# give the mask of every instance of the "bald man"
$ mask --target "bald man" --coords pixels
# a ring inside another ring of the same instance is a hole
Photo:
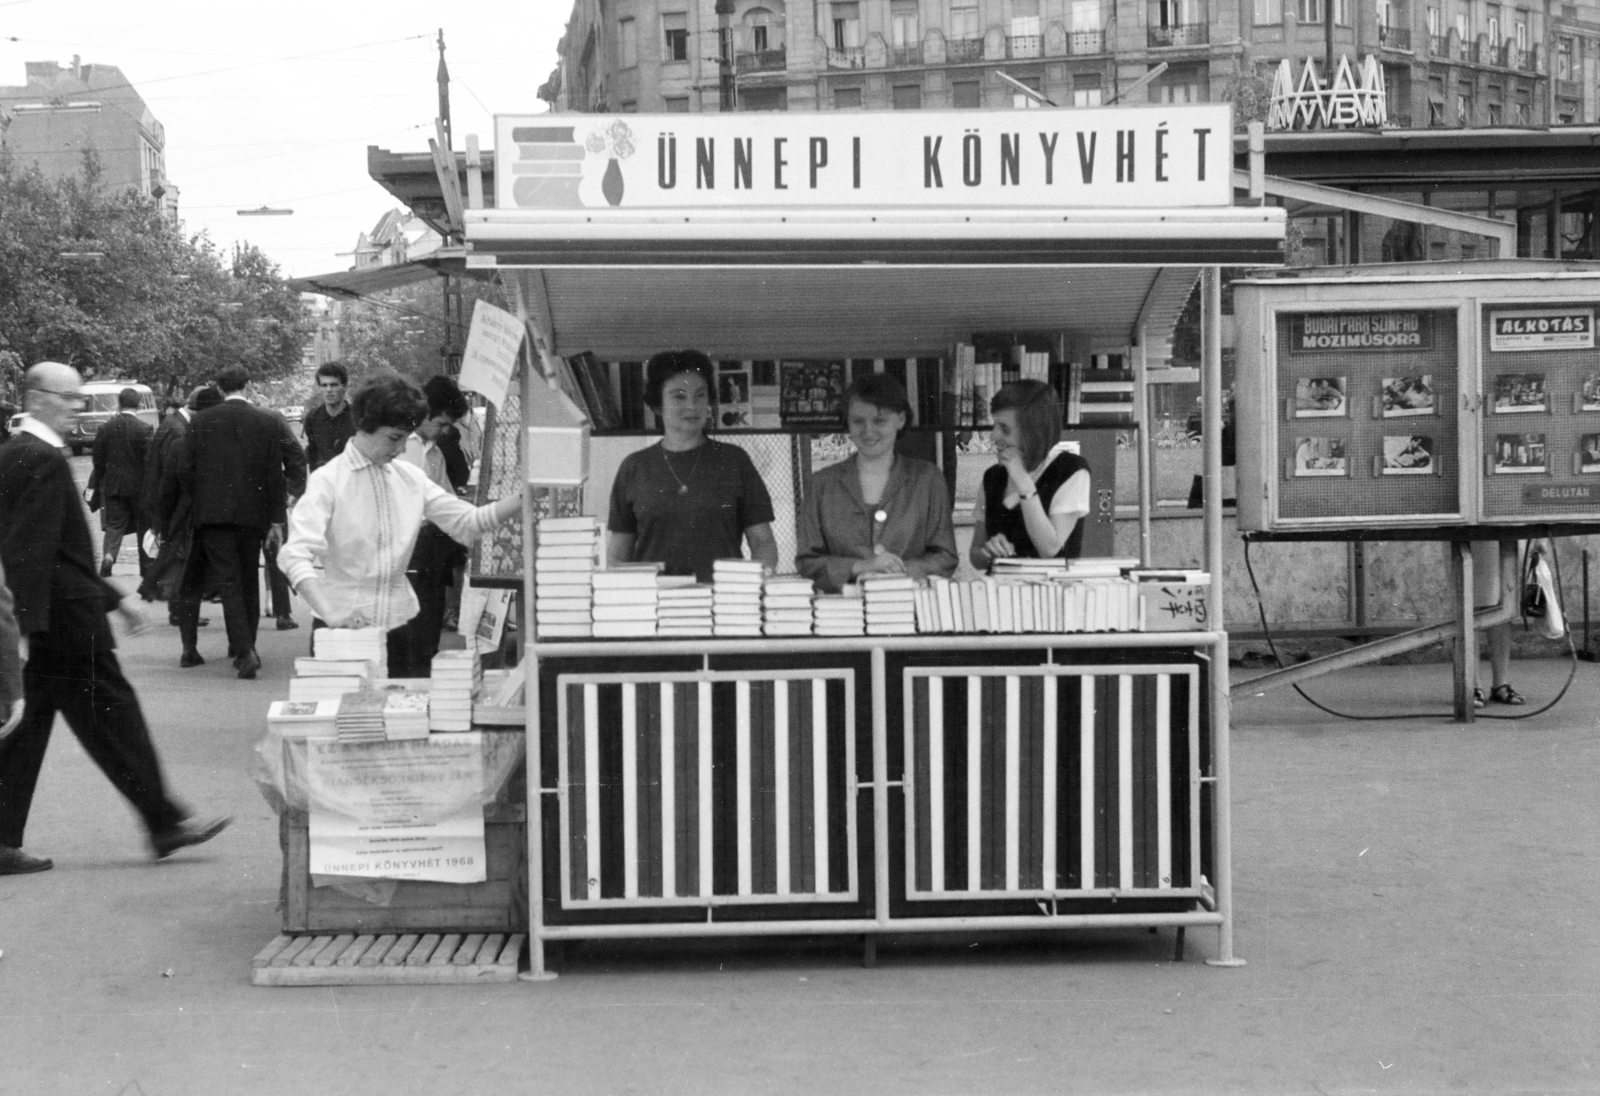
[[[15,617],[29,649],[23,672],[24,711],[19,725],[0,741],[0,876],[46,871],[53,861],[23,852],[23,835],[42,762],[56,716],[60,712],[88,754],[143,818],[156,860],[216,836],[229,821],[191,822],[188,811],[169,797],[138,699],[120,668],[106,614],[115,609],[125,614],[133,628],[143,627],[135,597],[124,598],[99,575],[98,560],[62,441],[83,403],[80,375],[67,365],[47,361],[29,368],[24,379],[24,417],[17,433],[0,447],[0,559],[15,597]]]

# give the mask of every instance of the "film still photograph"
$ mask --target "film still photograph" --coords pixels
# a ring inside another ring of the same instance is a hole
[[[1580,399],[1579,410],[1586,412],[1600,411],[1600,373],[1590,373],[1584,379],[1580,387]]]
[[[1402,435],[1383,437],[1382,475],[1425,475],[1434,472],[1434,442],[1431,436]]]
[[[1384,378],[1382,382],[1381,401],[1382,417],[1389,418],[1435,414],[1436,405],[1432,374],[1416,376]]]
[[[1295,440],[1294,477],[1307,477],[1347,476],[1347,460],[1346,441],[1340,438],[1322,437],[1300,437]]]
[[[1317,378],[1301,378],[1296,381],[1294,411],[1294,418],[1343,417],[1346,412],[1346,377],[1321,377]]]
[[[1548,396],[1544,374],[1538,373],[1501,374],[1496,378],[1493,411],[1497,414],[1520,413],[1543,413],[1549,410]]]
[[[1579,472],[1584,473],[1600,473],[1600,433],[1585,434],[1580,438],[1579,461]]]
[[[1500,434],[1496,436],[1494,455],[1494,473],[1499,474],[1520,474],[1543,473],[1547,471],[1547,459],[1545,434]]]

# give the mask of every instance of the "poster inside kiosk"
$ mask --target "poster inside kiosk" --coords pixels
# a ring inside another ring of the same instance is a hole
[[[1198,105],[981,114],[973,112],[899,112],[834,114],[504,115],[496,116],[496,195],[499,210],[546,210],[751,207],[886,208],[922,206],[1057,207],[1095,209],[1232,206],[1231,109],[1225,104]]]

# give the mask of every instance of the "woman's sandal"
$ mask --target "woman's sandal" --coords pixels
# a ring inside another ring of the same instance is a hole
[[[1514,706],[1520,706],[1526,703],[1525,698],[1507,683],[1493,687],[1489,695],[1489,699],[1496,703]]]

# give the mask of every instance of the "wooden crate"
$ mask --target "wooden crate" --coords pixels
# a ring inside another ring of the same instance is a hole
[[[321,934],[504,933],[525,932],[528,924],[525,803],[514,801],[491,803],[485,809],[486,881],[474,885],[400,880],[389,903],[382,907],[333,887],[312,887],[309,871],[308,814],[291,809],[280,817],[280,838],[283,851],[282,903],[284,932]]]
[[[279,935],[252,959],[251,984],[263,986],[309,986],[398,984],[419,985],[503,983],[516,981],[525,935],[496,933],[362,934],[347,933],[336,935]]]

